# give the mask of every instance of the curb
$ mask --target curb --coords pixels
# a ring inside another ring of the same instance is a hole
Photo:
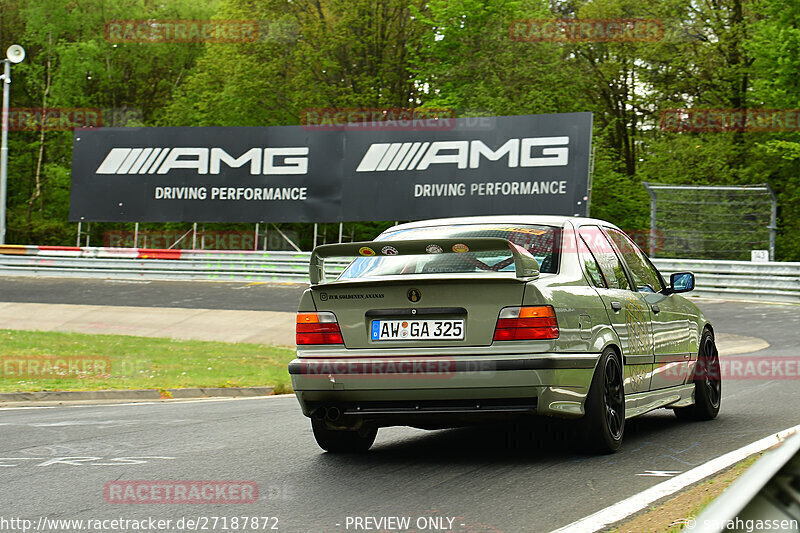
[[[70,401],[113,400],[141,400],[180,399],[214,397],[247,397],[266,396],[272,393],[273,387],[235,387],[230,388],[191,388],[169,389],[108,390],[86,391],[51,391],[0,393],[0,404],[8,402]],[[162,395],[162,390],[170,394]]]
[[[741,355],[756,352],[767,348],[771,345],[765,340],[760,338],[728,333],[720,332],[715,339],[720,356],[724,356]]]

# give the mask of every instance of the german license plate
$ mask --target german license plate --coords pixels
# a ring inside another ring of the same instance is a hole
[[[409,340],[464,340],[464,320],[460,319],[452,320],[439,320],[425,319],[423,320],[373,320],[371,324],[371,340],[376,341]]]

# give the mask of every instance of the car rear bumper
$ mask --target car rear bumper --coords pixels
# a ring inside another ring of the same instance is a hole
[[[296,359],[289,364],[289,370],[296,395],[306,416],[311,416],[321,408],[337,407],[345,417],[372,419],[382,423],[409,423],[417,418],[458,419],[527,414],[574,418],[583,416],[583,405],[600,354],[527,354],[442,356],[302,358]]]

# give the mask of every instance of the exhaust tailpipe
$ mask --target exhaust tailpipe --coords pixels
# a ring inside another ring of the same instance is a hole
[[[332,422],[337,422],[341,418],[342,414],[341,410],[337,407],[333,406],[334,407],[328,407],[326,415],[328,420]]]

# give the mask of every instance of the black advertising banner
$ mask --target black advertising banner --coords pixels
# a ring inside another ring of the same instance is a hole
[[[368,220],[413,220],[438,217],[495,214],[586,214],[592,122],[592,113],[418,120],[403,124],[378,122],[339,126],[110,128],[76,130],[74,137],[70,221],[325,222]]]
[[[70,221],[158,221],[237,222],[336,221],[341,215],[342,140],[339,132],[304,131],[300,126],[285,127],[105,128],[89,130],[76,130],[74,134]]]
[[[454,119],[455,128],[438,130],[347,132],[343,179],[342,210],[348,220],[414,220],[438,217],[501,214],[536,214],[585,215],[591,144],[591,113],[558,114]]]

